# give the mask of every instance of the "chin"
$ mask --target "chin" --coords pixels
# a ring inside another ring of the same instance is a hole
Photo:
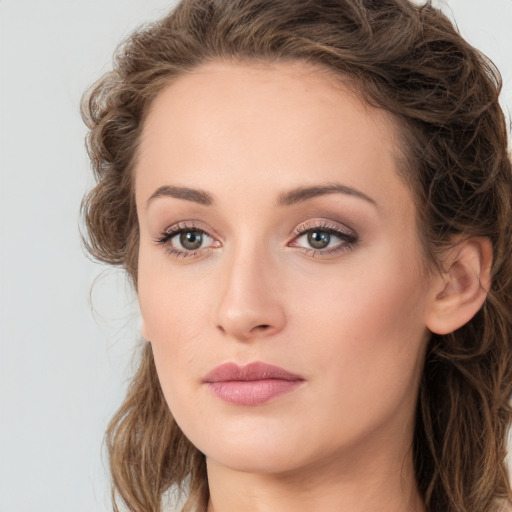
[[[272,474],[289,472],[301,464],[297,457],[304,457],[304,449],[298,450],[297,446],[304,446],[305,440],[299,440],[289,432],[279,431],[282,429],[269,428],[269,424],[257,426],[253,425],[240,425],[235,429],[211,429],[207,438],[203,432],[197,432],[197,436],[192,432],[184,431],[191,442],[206,456],[207,460],[235,471],[250,473]]]
[[[297,450],[275,450],[274,447],[238,446],[236,449],[229,447],[225,449],[220,449],[212,450],[211,455],[206,453],[207,461],[211,461],[216,464],[237,472],[256,474],[282,474],[290,472],[301,466],[301,461],[296,459],[296,455]]]

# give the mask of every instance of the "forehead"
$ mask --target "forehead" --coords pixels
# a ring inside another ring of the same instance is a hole
[[[342,181],[344,185],[367,189],[368,195],[400,182],[403,194],[409,196],[397,174],[399,148],[397,127],[391,115],[362,101],[350,85],[323,68],[302,62],[256,63],[238,63],[212,62],[175,79],[154,100],[144,126],[136,170],[136,191],[146,196],[159,186],[167,184],[191,185],[223,193],[240,184],[239,190],[267,189],[270,184],[281,189],[317,183]]]
[[[390,149],[397,147],[398,131],[391,115],[383,110],[371,107],[359,97],[354,80],[341,76],[336,76],[328,68],[299,61],[269,63],[256,61],[232,63],[214,61],[203,65],[185,74],[175,77],[151,104],[143,132],[143,148],[151,145],[163,128],[172,129],[179,123],[181,133],[199,138],[211,126],[208,122],[215,122],[218,129],[229,123],[231,127],[234,123],[255,129],[265,124],[268,132],[272,131],[271,123],[278,117],[280,122],[287,120],[294,125],[297,138],[305,133],[300,128],[306,128],[305,122],[316,120],[324,131],[340,129],[339,124],[351,124],[355,127],[355,116],[360,127],[379,124],[381,129],[385,124],[386,130],[380,132]],[[192,133],[187,132],[187,128],[192,128]],[[281,132],[280,139],[287,135]],[[358,135],[354,129],[354,137]]]

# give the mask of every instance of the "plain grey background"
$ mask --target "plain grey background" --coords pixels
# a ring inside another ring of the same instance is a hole
[[[103,512],[109,509],[108,478],[102,453],[103,433],[108,420],[121,401],[131,369],[133,347],[139,343],[137,303],[122,275],[87,260],[82,251],[78,229],[78,209],[82,195],[93,183],[84,149],[85,130],[79,115],[80,94],[109,67],[114,46],[140,23],[161,17],[175,2],[167,0],[46,0],[0,0],[0,496],[0,512]],[[446,0],[443,4],[456,20],[462,34],[496,62],[504,77],[503,107],[512,108],[512,0]]]

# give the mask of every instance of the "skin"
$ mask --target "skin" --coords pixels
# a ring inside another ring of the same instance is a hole
[[[151,341],[159,378],[172,414],[187,437],[206,455],[212,512],[247,511],[424,511],[414,480],[411,449],[414,412],[428,331],[427,323],[439,282],[425,270],[418,238],[414,203],[409,189],[398,175],[398,132],[387,113],[372,108],[322,70],[305,63],[235,64],[210,63],[173,81],[154,101],[144,128],[135,173],[136,197],[140,228],[138,291],[145,338]],[[302,384],[290,392],[256,406],[235,406],[218,398],[202,380],[214,368],[228,361],[243,365],[256,361],[277,365],[302,377]],[[302,187],[321,187],[336,184],[352,189],[325,193],[283,204],[283,195]],[[341,230],[341,236],[332,235],[327,249],[311,250],[307,233]],[[180,245],[180,234],[164,237],[172,231],[203,233],[200,249],[195,252]],[[151,198],[160,187],[184,187],[207,194],[211,204],[200,204],[207,196],[163,191]]]

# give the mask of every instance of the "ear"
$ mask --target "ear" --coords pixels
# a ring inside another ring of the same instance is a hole
[[[471,237],[461,239],[441,257],[441,263],[444,270],[438,275],[433,277],[432,297],[427,311],[426,326],[431,332],[443,335],[454,331],[470,321],[482,306],[487,296],[491,281],[490,276],[492,261],[492,245],[489,239],[485,237]]]

